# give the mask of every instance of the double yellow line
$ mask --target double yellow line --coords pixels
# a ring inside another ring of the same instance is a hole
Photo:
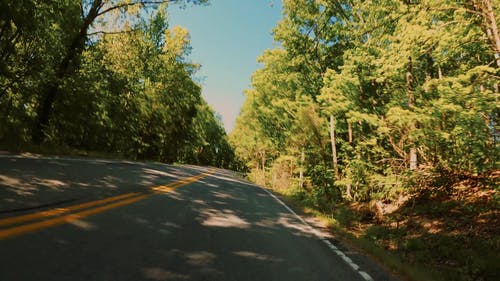
[[[182,186],[198,181],[203,178],[213,173],[215,169],[212,169],[207,172],[194,176],[186,178],[181,179],[175,182],[171,183],[167,185],[164,185],[151,188],[151,190],[155,192],[156,193],[161,193],[170,192]]]
[[[209,170],[208,172],[176,181],[167,185],[158,186],[151,188],[152,193],[143,193],[133,192],[98,200],[70,206],[63,208],[56,208],[30,214],[2,219],[0,219],[0,239],[4,239],[58,225],[78,220],[96,214],[133,203],[147,198],[154,194],[171,192],[180,187],[197,181],[213,173],[213,170]]]

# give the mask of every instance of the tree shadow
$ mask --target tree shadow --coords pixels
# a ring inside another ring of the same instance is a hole
[[[144,192],[155,186],[178,180],[196,174],[196,170],[182,168],[163,164],[122,161],[91,160],[75,159],[62,159],[19,157],[5,158],[0,158],[0,216],[4,215],[57,206],[63,206],[68,203],[82,202],[94,200],[129,192]]]
[[[158,233],[158,238],[150,238],[159,242],[157,249],[164,249],[154,252],[159,261],[139,265],[142,273],[141,280],[283,280],[362,280],[358,273],[354,272],[337,256],[332,252],[317,238],[312,230],[279,204],[262,189],[246,182],[231,177],[222,171],[216,171],[213,175],[191,185],[151,199],[150,205],[164,206],[164,210],[156,209],[158,215],[152,218],[144,216],[140,219],[151,232]],[[137,221],[137,217],[131,219]]]
[[[0,270],[0,280],[68,280],[123,280],[260,280],[362,280],[361,276],[317,238],[312,230],[260,188],[243,180],[233,178],[230,172],[217,169],[212,175],[168,193],[156,194],[133,204],[94,216],[87,217],[76,222],[18,237],[2,244],[2,252],[10,254],[0,256],[0,263],[7,271]],[[150,164],[109,163],[92,162],[81,164],[77,170],[82,174],[95,173],[94,179],[87,178],[70,169],[57,169],[52,163],[43,177],[49,179],[61,172],[69,179],[67,188],[56,190],[37,186],[33,195],[17,196],[15,200],[25,200],[32,197],[47,196],[46,192],[79,194],[97,197],[127,190],[134,191],[208,171],[204,168],[180,167]],[[116,188],[102,181],[105,176],[115,176],[122,180]],[[36,173],[36,166],[24,166],[27,175]],[[6,173],[2,169],[2,174],[29,180],[14,172]],[[77,182],[88,182],[88,187],[80,187]],[[30,271],[24,270],[29,265]]]

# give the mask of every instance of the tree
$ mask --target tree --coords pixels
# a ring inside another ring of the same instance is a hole
[[[46,3],[2,3],[2,15],[0,23],[0,51],[5,61],[1,62],[0,84],[2,91],[0,104],[4,110],[0,111],[0,142],[21,145],[39,140],[49,144],[83,150],[116,153],[135,159],[148,159],[168,162],[181,161],[228,167],[233,165],[234,153],[228,144],[221,122],[201,97],[201,87],[192,77],[200,66],[189,61],[190,39],[188,31],[184,28],[168,26],[166,10],[169,1],[96,1],[79,2],[63,1],[50,1]],[[169,2],[185,5],[189,3],[204,4],[205,0]],[[185,151],[196,151],[186,155]]]
[[[470,176],[490,172],[497,169],[495,159],[499,156],[498,135],[498,39],[497,7],[490,0],[466,1],[428,0],[415,1],[284,1],[284,18],[275,29],[275,38],[283,48],[265,52],[261,59],[263,68],[255,72],[244,109],[232,139],[242,139],[239,126],[259,131],[258,141],[247,140],[248,144],[271,143],[272,157],[265,158],[271,179],[276,166],[291,156],[297,167],[307,167],[306,172],[291,173],[301,181],[303,175],[319,187],[326,174],[335,174],[335,186],[341,189],[346,198],[361,201],[384,198],[390,200],[406,192],[411,180],[421,172]],[[236,148],[237,155],[250,155],[244,153]],[[333,121],[331,127],[326,126],[327,119]],[[321,167],[334,167],[332,172]]]
[[[44,139],[44,132],[50,119],[54,102],[59,98],[60,92],[60,86],[64,79],[73,74],[79,67],[81,56],[84,50],[89,37],[89,31],[99,17],[104,17],[113,13],[118,13],[122,21],[124,26],[130,26],[127,28],[133,28],[135,16],[144,13],[154,13],[159,8],[164,8],[164,4],[171,2],[169,1],[135,1],[113,0],[108,1],[102,0],[85,1],[80,2],[78,14],[82,16],[69,32],[70,41],[65,46],[63,53],[55,69],[55,74],[53,79],[49,79],[42,92],[37,111],[37,119],[33,133],[33,140],[37,143],[41,143]],[[193,0],[192,2],[196,4],[205,3],[207,0]],[[105,20],[99,24],[105,26]],[[123,31],[127,30],[118,30],[118,32]]]

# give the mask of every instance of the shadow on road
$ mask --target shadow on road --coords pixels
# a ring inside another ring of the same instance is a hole
[[[142,216],[132,210],[126,220],[130,224],[135,224],[134,229],[146,236],[139,245],[127,245],[131,255],[140,255],[141,248],[155,250],[147,254],[154,256],[154,260],[146,261],[139,259],[137,265],[140,269],[136,276],[137,280],[306,280],[361,280],[357,273],[348,268],[346,264],[324,246],[311,230],[272,198],[262,189],[246,182],[236,179],[227,172],[221,171],[187,187],[181,188],[171,193],[148,199],[148,206],[154,206],[155,215],[151,216],[149,211]],[[143,255],[145,260],[149,259]]]
[[[196,174],[197,170],[192,170],[160,164],[119,161],[37,158],[12,156],[0,158],[0,216],[27,211],[63,205],[70,203],[89,201],[116,195],[121,193],[143,191],[155,186]]]
[[[130,205],[55,227],[3,241],[2,252],[9,253],[0,257],[0,280],[125,280],[204,280],[208,281],[301,280],[307,281],[326,280],[362,280],[360,276],[320,241],[308,227],[276,201],[263,189],[234,177],[229,171],[217,170],[214,174],[199,181],[167,193],[154,195]],[[35,160],[13,159],[6,161],[2,158],[0,174],[2,209],[6,206],[19,207],[40,204],[43,200],[47,201],[71,197],[82,198],[107,196],[150,188],[155,185],[206,172],[205,168],[165,166],[160,164],[90,161],[67,164],[68,160]]]

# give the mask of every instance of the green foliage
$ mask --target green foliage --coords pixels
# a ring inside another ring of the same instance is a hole
[[[431,173],[439,173],[450,182],[455,174],[465,176],[487,174],[499,169],[500,148],[499,143],[499,66],[494,56],[497,46],[492,36],[491,19],[486,17],[486,1],[470,3],[441,0],[426,0],[411,4],[401,1],[283,1],[283,19],[274,30],[275,39],[281,47],[267,51],[258,59],[263,66],[252,76],[252,88],[247,91],[247,99],[230,139],[238,155],[252,171],[260,170],[266,184],[277,178],[287,178],[290,185],[298,186],[300,195],[321,208],[341,198],[357,201],[383,200],[390,201],[419,188],[415,185],[428,184],[420,175]],[[283,157],[291,157],[296,167],[292,173],[283,168]],[[334,136],[329,134],[329,116],[334,120]],[[334,157],[337,161],[338,176],[334,176]],[[495,3],[493,13],[498,17],[499,8]],[[331,145],[333,137],[336,150],[335,156]]]
[[[188,31],[180,27],[168,27],[166,11],[166,4],[150,3],[142,4],[137,1],[107,1],[102,6],[100,0],[90,1],[45,1],[33,3],[29,1],[8,2],[0,4],[0,54],[3,58],[0,64],[0,142],[8,146],[26,146],[37,141],[40,129],[45,146],[59,146],[82,150],[121,154],[128,157],[173,162],[177,161],[208,165],[229,167],[233,165],[234,153],[228,143],[221,121],[202,99],[200,85],[194,81],[193,75],[199,66],[187,60],[190,49]],[[208,1],[195,0],[184,3],[204,4]],[[122,8],[113,9],[125,3]]]
[[[221,117],[214,112],[204,101],[203,103],[197,106],[197,113],[193,120],[193,124],[191,128],[191,135],[189,139],[189,143],[184,145],[183,148],[184,153],[180,159],[180,161],[189,163],[212,166],[237,169],[237,165],[234,160],[234,153],[228,142],[227,136],[224,130]]]

